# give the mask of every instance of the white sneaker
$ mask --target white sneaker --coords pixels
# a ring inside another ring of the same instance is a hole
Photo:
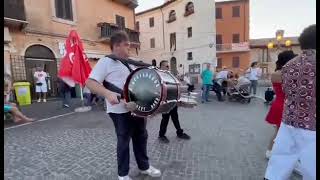
[[[269,159],[271,155],[271,151],[269,150],[267,150],[265,155],[267,159]]]
[[[145,170],[146,171],[141,171],[142,174],[144,174],[148,175],[152,177],[161,177],[161,171],[157,169],[152,166],[149,166],[149,169]]]
[[[39,98],[37,102],[41,102],[41,98],[40,100]]]
[[[47,102],[47,100],[45,99],[43,99],[43,102]]]
[[[124,177],[118,176],[118,179],[121,180],[133,180],[128,176],[122,176]]]

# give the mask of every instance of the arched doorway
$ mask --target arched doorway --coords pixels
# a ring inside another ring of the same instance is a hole
[[[153,59],[152,62],[152,66],[157,66],[157,63],[155,59]]]
[[[35,84],[34,77],[33,77],[36,67],[42,67],[49,77],[47,82],[48,86],[48,91],[47,96],[50,97],[54,97],[58,95],[57,90],[57,64],[56,59],[53,52],[47,47],[42,45],[33,45],[29,47],[28,47],[25,52],[25,59],[26,77],[27,81],[31,83],[31,87],[32,95],[33,98],[36,98],[35,89]]]
[[[172,57],[170,60],[170,66],[171,72],[173,75],[177,75],[178,74],[177,67],[177,62],[175,57]]]

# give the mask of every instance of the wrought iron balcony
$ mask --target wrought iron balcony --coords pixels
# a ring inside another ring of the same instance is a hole
[[[131,8],[136,8],[138,5],[138,1],[136,0],[112,0],[114,1],[122,4],[127,6]]]
[[[222,44],[217,44],[216,46],[216,50],[218,53],[229,52],[237,52],[250,51],[249,44],[248,42],[244,42],[240,43],[236,43]]]
[[[112,35],[116,32],[121,30],[126,31],[129,37],[130,43],[133,44],[139,45],[140,44],[139,37],[139,32],[126,28],[123,29],[118,27],[118,25],[110,23],[102,22],[103,23],[98,23],[98,27],[100,27],[101,31],[101,33],[100,40],[103,41],[109,42]]]
[[[4,0],[4,19],[5,25],[23,25],[27,24],[26,17],[24,2],[24,0]]]

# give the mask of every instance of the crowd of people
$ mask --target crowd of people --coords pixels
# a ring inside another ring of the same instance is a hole
[[[275,71],[271,76],[271,81],[276,97],[272,103],[265,120],[276,128],[267,148],[266,156],[269,160],[264,179],[271,180],[281,180],[288,179],[294,169],[298,170],[305,179],[316,180],[316,174],[316,104],[316,36],[316,25],[311,25],[305,29],[299,37],[302,53],[298,55],[289,50],[279,53]],[[107,111],[114,124],[117,141],[117,152],[118,174],[119,180],[131,180],[128,175],[130,158],[129,147],[130,138],[132,141],[134,154],[141,173],[154,177],[161,177],[161,171],[150,165],[147,153],[147,138],[146,119],[132,115],[126,102],[118,99],[118,94],[103,87],[103,81],[107,81],[119,87],[123,86],[131,71],[127,66],[108,57],[104,57],[98,61],[97,65],[93,69],[86,83],[85,94],[88,100],[86,104],[95,103],[99,96],[106,98]],[[257,62],[253,62],[249,68],[240,74],[223,67],[221,71],[214,73],[210,70],[210,63],[201,74],[202,83],[202,103],[210,101],[208,97],[210,90],[214,90],[219,101],[223,101],[230,85],[240,83],[249,85],[249,93],[256,95],[258,81],[261,76],[261,70]],[[178,114],[178,105],[162,116],[159,133],[159,141],[169,144],[169,139],[165,136],[170,116],[176,129],[177,137],[186,140],[191,138],[181,127]],[[129,38],[125,32],[117,32],[112,36],[110,41],[112,53],[117,57],[125,59],[129,57]],[[14,103],[10,103],[8,98],[11,87],[10,75],[5,77],[5,89],[4,110],[13,114],[14,122],[31,122],[34,120],[22,114]],[[42,92],[43,102],[46,102],[47,85],[45,80],[46,74],[40,67],[34,75],[36,79],[36,91],[39,96],[38,102],[40,102]],[[61,81],[60,86],[62,94],[64,107],[70,107],[70,87]],[[188,91],[193,91],[194,87],[187,74],[184,79],[188,87]],[[169,71],[168,61],[160,61],[160,69]]]
[[[235,73],[232,70],[225,67],[215,73],[212,72],[210,63],[206,68],[201,74],[202,84],[202,103],[209,102],[211,101],[208,99],[210,90],[214,91],[217,97],[218,101],[223,101],[226,99],[224,98],[228,93],[228,89],[237,86],[237,84],[241,85],[244,84],[249,86],[247,90],[249,94],[256,95],[257,89],[258,81],[261,77],[262,73],[261,67],[260,69],[258,62],[253,62],[249,68],[242,73],[240,69],[239,72]]]

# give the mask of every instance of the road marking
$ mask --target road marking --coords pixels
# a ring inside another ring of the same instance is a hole
[[[54,116],[47,118],[42,119],[34,121],[35,122],[26,123],[19,125],[14,126],[6,128],[3,129],[6,130],[7,130],[20,127],[32,124],[39,122],[47,121],[48,120],[55,119],[61,117],[70,115],[75,113],[77,112],[71,112],[69,113],[63,114],[55,116]]]

